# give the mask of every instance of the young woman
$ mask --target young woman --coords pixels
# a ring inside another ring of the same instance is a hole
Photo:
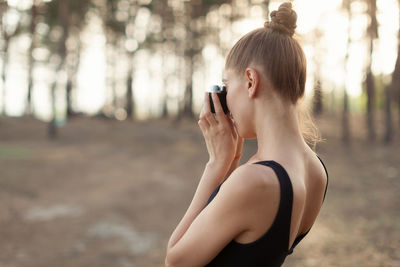
[[[231,114],[224,114],[217,96],[213,92],[212,97],[217,115],[211,114],[207,92],[198,124],[204,136],[209,156],[209,160],[206,165],[193,199],[187,211],[170,238],[166,254],[165,265],[173,267],[210,266],[248,267],[259,266],[273,267],[282,265],[286,257],[309,231],[317,217],[324,199],[328,183],[328,174],[324,164],[306,141],[299,118],[299,101],[304,95],[306,76],[306,61],[302,48],[293,37],[296,26],[297,16],[290,3],[283,3],[278,10],[271,13],[271,21],[242,37],[229,52],[226,62],[223,81],[227,88],[227,103]],[[242,150],[243,138],[256,138],[258,143],[258,151],[244,164],[237,168]]]

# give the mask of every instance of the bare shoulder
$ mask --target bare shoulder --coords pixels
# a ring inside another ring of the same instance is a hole
[[[323,163],[317,158],[319,157],[314,156],[313,158],[313,162],[311,165],[311,176],[313,177],[312,182],[314,187],[319,188],[325,188],[327,184],[328,180],[327,176],[327,172],[325,171],[325,167]]]
[[[311,214],[316,215],[320,209],[318,209],[322,204],[324,197],[325,192],[328,182],[327,173],[324,166],[315,154],[313,154],[308,162],[306,175],[307,174],[306,184],[307,186],[307,201],[309,206],[313,207]],[[318,205],[314,204],[316,203],[321,203]]]
[[[276,177],[276,175],[272,168],[267,168],[264,166],[257,164],[245,163],[233,171],[221,188],[225,186],[226,190],[234,192],[241,195],[246,200],[249,205],[255,202],[260,203],[259,201],[264,201],[273,196],[273,194],[279,186],[279,182]]]
[[[237,168],[228,178],[221,188],[226,186],[226,193],[231,196],[231,201],[236,203],[236,209],[240,215],[241,220],[241,224],[245,230],[235,237],[236,242],[246,243],[254,241],[272,225],[274,218],[279,206],[280,193],[279,186],[279,181],[275,173],[272,168],[268,168],[262,165],[250,163],[246,163]]]

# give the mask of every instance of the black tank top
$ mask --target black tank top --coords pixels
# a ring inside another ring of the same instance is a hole
[[[259,267],[263,266],[274,267],[282,265],[287,255],[291,254],[296,246],[310,230],[311,228],[305,233],[298,236],[288,251],[290,232],[291,214],[292,210],[293,194],[292,184],[286,171],[277,161],[270,160],[253,163],[271,167],[275,172],[278,178],[280,185],[280,202],[277,214],[271,226],[266,233],[256,240],[250,243],[243,244],[237,242],[233,239],[210,263],[205,266],[210,267]],[[218,192],[225,179],[215,190],[211,195],[206,206],[211,202]],[[328,180],[328,172],[323,162],[317,155],[325,170]],[[327,180],[323,201],[324,201],[328,184]]]

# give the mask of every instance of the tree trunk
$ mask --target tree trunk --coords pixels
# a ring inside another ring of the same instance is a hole
[[[187,59],[185,60],[186,64],[186,84],[184,96],[184,102],[183,115],[186,117],[190,118],[194,118],[193,107],[193,85],[192,81],[193,67],[193,56],[191,55],[185,58]]]
[[[194,114],[192,109],[193,97],[193,86],[192,82],[193,68],[193,61],[194,53],[193,49],[194,37],[194,32],[191,27],[191,22],[193,11],[193,6],[186,2],[185,5],[185,17],[184,17],[186,28],[185,26],[186,34],[184,44],[184,50],[183,54],[184,58],[185,74],[185,85],[183,106],[182,113],[183,117],[193,118]]]
[[[321,83],[319,79],[317,77],[314,88],[313,105],[313,112],[314,116],[320,116],[322,113],[323,109],[322,96]]]
[[[51,89],[51,94],[52,112],[52,118],[48,126],[48,135],[50,139],[54,139],[55,138],[57,133],[56,130],[56,107],[55,92],[57,85],[57,81],[54,81],[52,86]],[[57,73],[61,68],[61,62],[57,68]]]
[[[117,51],[117,41],[115,41],[113,45],[112,53],[113,57],[112,67],[113,69],[113,74],[111,83],[112,97],[112,101],[113,109],[114,113],[116,111],[118,107],[117,94],[117,78],[116,80],[117,75],[116,66],[118,61],[118,57],[119,49]]]
[[[36,40],[35,36],[37,35],[35,33],[37,21],[38,11],[37,1],[34,0],[32,5],[31,12],[30,34],[31,38],[31,42],[29,50],[28,69],[28,86],[27,101],[25,113],[28,115],[32,115],[34,113],[32,101],[33,81],[33,74],[34,64],[33,51],[35,47]]]
[[[396,85],[392,87],[393,92],[395,95],[397,91],[397,95],[398,113],[398,126],[400,130],[400,29],[399,27],[398,38],[398,54],[395,69],[393,73],[392,84],[393,82],[393,78],[397,78],[394,80],[396,81]],[[398,6],[400,12],[400,0],[398,0]]]
[[[6,36],[5,31],[3,24],[3,14],[6,12],[7,8],[7,3],[3,1],[3,2],[0,3],[0,37],[4,39],[4,56],[1,61],[2,61],[2,72],[0,77],[1,81],[2,95],[2,107],[1,114],[5,116],[5,107],[6,103],[5,98],[5,72],[7,52],[8,41],[4,37]]]
[[[264,13],[264,20],[270,21],[268,20],[270,20],[269,15],[270,15],[269,8],[270,0],[267,0],[263,1],[262,5]]]
[[[9,56],[8,50],[9,46],[9,39],[5,39],[4,42],[5,42],[4,53],[4,57],[2,61],[2,76],[1,74],[2,80],[2,115],[6,116],[6,104],[7,106],[6,99],[6,70],[8,66]]]
[[[348,146],[350,145],[350,141],[351,137],[349,122],[349,111],[348,96],[347,92],[346,81],[344,85],[343,105],[342,118],[342,140],[345,145]],[[352,14],[350,2],[349,0],[343,2],[343,6],[346,10],[347,11],[348,19],[347,38],[346,53],[344,61],[345,67],[345,81],[349,78],[348,77],[347,64],[349,57],[349,53],[351,42],[350,34],[351,30],[351,26]]]
[[[127,118],[131,120],[133,120],[134,116],[133,111],[134,107],[133,90],[132,84],[133,82],[133,53],[129,53],[129,64],[127,78],[127,82],[126,101],[126,106]]]
[[[66,89],[66,93],[67,119],[74,115],[76,113],[73,111],[72,104],[72,92],[74,89],[74,87],[76,91],[77,77],[78,73],[80,64],[81,54],[81,44],[80,39],[81,38],[77,37],[78,46],[75,52],[76,54],[76,61],[73,62],[72,66],[68,66],[68,73]]]
[[[73,115],[72,104],[72,90],[73,84],[71,75],[68,75],[67,79],[66,90],[66,102],[67,110],[66,114],[68,118]]]
[[[392,87],[393,86],[389,85],[385,87],[385,130],[384,143],[387,144],[391,143],[393,135],[392,128],[392,120],[391,107]]]
[[[184,49],[183,42],[175,38],[174,41],[175,46],[174,53],[176,55],[175,58],[176,65],[175,70],[178,76],[178,88],[182,88],[184,83],[183,68],[184,64],[181,62],[184,62]],[[184,101],[181,101],[179,95],[173,98],[173,100],[177,105],[177,112],[173,121],[174,126],[178,125],[182,117],[182,102]]]
[[[369,69],[368,72],[366,76],[366,82],[367,102],[367,119],[368,139],[370,141],[372,141],[376,139],[375,127],[374,118],[375,96],[375,91],[374,78],[372,73]]]
[[[375,124],[374,116],[375,108],[375,90],[376,92],[374,81],[374,77],[372,71],[372,57],[374,48],[373,41],[378,37],[376,11],[376,0],[368,0],[368,15],[370,19],[370,23],[369,23],[367,32],[369,40],[369,46],[370,50],[369,50],[367,70],[366,79],[365,84],[366,82],[367,104],[367,120],[368,140],[372,141],[376,139]]]
[[[384,142],[386,144],[391,143],[393,138],[392,115],[391,105],[392,99],[397,96],[398,103],[399,119],[399,127],[400,125],[400,30],[399,28],[398,37],[398,44],[397,57],[394,70],[392,74],[392,80],[390,85],[385,88],[385,114],[386,122]],[[400,0],[399,2],[399,11],[400,9]],[[395,102],[395,100],[392,101]]]
[[[167,105],[168,101],[167,82],[168,72],[166,75],[163,71],[162,78],[162,90],[163,94],[162,101],[162,111],[161,115],[164,119],[168,118],[168,107]],[[167,69],[165,68],[166,62],[165,51],[163,51],[162,56],[162,69]],[[161,46],[164,48],[164,45]]]
[[[48,135],[51,139],[55,138],[57,134],[56,129],[56,98],[55,91],[57,87],[58,81],[58,75],[64,66],[65,60],[67,55],[66,42],[69,34],[68,30],[68,21],[70,2],[72,0],[64,0],[60,1],[58,13],[59,13],[59,21],[62,27],[63,31],[62,37],[59,41],[58,49],[58,53],[60,57],[60,61],[56,69],[57,78],[55,80],[52,86],[51,90],[52,112],[53,112],[51,121],[50,121],[48,129]]]
[[[162,110],[161,117],[165,119],[168,118],[168,102],[167,81],[167,77],[169,76],[169,72],[163,72],[162,75],[162,90],[163,94],[162,99]],[[164,1],[159,1],[160,5],[158,7],[160,8],[159,13],[160,13],[162,18],[161,23],[161,29],[162,29],[161,33],[165,33],[168,29],[167,18],[168,14],[169,13],[165,12],[167,8]],[[166,69],[165,64],[166,66],[166,56],[168,52],[166,51],[165,47],[169,48],[169,42],[167,38],[163,37],[162,38],[163,41],[161,45],[162,53],[162,69],[164,70]]]
[[[349,117],[349,113],[348,96],[346,88],[344,91],[343,104],[342,123],[342,140],[345,145],[350,145],[350,136]]]

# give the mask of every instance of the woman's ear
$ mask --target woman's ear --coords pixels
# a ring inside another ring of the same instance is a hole
[[[260,80],[258,79],[260,78],[256,69],[252,68],[246,68],[245,73],[245,80],[247,84],[247,87],[249,98],[254,98],[257,94],[258,89]]]

